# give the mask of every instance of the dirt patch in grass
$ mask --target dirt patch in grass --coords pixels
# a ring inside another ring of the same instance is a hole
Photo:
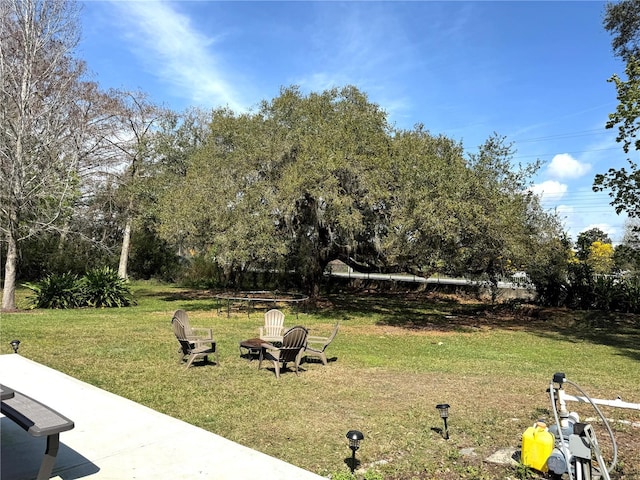
[[[345,446],[336,440],[344,437],[346,427],[363,430],[365,437],[358,455],[361,470],[378,470],[386,480],[423,479],[517,479],[517,467],[490,463],[486,459],[500,449],[519,449],[523,431],[541,417],[552,420],[552,414],[544,388],[534,379],[524,379],[516,385],[500,385],[487,376],[434,373],[421,374],[370,369],[356,369],[338,362],[326,367],[302,364],[304,370],[299,378],[293,378],[291,372],[284,374],[301,385],[294,398],[279,397],[279,401],[292,405],[306,405],[305,412],[297,422],[291,417],[284,428],[275,430],[266,438],[252,437],[248,442],[266,453],[286,458],[309,470],[319,471],[316,465],[306,463],[306,458],[317,457],[320,450],[323,458],[334,459],[333,472],[341,469],[340,459],[347,461]],[[619,449],[619,464],[614,479],[640,479],[640,453],[637,447],[640,436],[640,429],[627,424],[612,423]],[[450,403],[449,440],[442,437],[443,423],[435,406],[443,402]],[[611,459],[611,449],[603,427],[599,422],[593,422],[607,461]],[[260,423],[269,421],[269,413],[257,411],[251,414]],[[299,440],[291,451],[283,451],[283,446],[290,446],[295,438]],[[583,418],[594,413],[586,409],[578,409]],[[309,433],[309,441],[300,438],[300,431]]]
[[[530,303],[519,301],[508,301],[492,305],[466,296],[433,292],[403,292],[398,294],[389,293],[373,295],[362,295],[344,294],[330,296],[317,301],[321,307],[317,311],[323,315],[336,316],[344,312],[376,315],[380,317],[377,323],[414,330],[430,330],[489,329],[493,328],[506,329],[547,329],[570,328],[578,332],[603,328],[637,334],[640,327],[640,316],[621,312],[579,311],[562,308],[543,307]]]
[[[484,459],[501,448],[519,448],[523,431],[540,417],[553,422],[550,403],[539,378],[520,379],[517,384],[501,384],[498,376],[480,372],[476,375],[363,372],[359,374],[350,369],[342,374],[351,377],[353,388],[369,407],[382,409],[372,417],[388,412],[389,421],[368,433],[370,437],[377,436],[363,459],[364,465],[396,464],[396,469],[387,467],[385,479],[477,479],[522,478],[528,474],[513,467],[491,464]],[[534,332],[542,338],[566,338],[566,343],[576,345],[576,352],[567,359],[588,358],[590,345],[612,346],[625,356],[640,361],[640,316],[616,312],[577,311],[560,308],[546,308],[516,301],[489,306],[465,297],[427,293],[405,293],[350,297],[335,295],[322,300],[324,316],[335,317],[347,312],[376,318],[374,323],[350,325],[348,316],[341,327],[345,335],[402,336],[447,337],[467,333],[474,334],[493,331]],[[602,408],[606,416],[618,420],[611,424],[618,447],[618,461],[611,478],[619,480],[640,479],[640,413],[634,410]],[[443,400],[452,405],[450,423],[451,439],[443,443],[434,429],[441,427],[434,406]],[[602,422],[596,419],[593,424],[606,460],[612,460],[612,446]],[[579,412],[582,419],[596,417],[591,405],[574,405],[570,408]],[[394,450],[390,431],[416,441],[403,442],[403,448]],[[334,399],[339,411],[358,412],[359,405]],[[629,393],[631,401],[638,401],[637,391]],[[470,455],[460,454],[465,449],[472,449]],[[608,392],[599,398],[610,398]],[[611,384],[611,392],[618,387]]]

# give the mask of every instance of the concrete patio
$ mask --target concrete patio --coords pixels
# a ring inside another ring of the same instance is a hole
[[[60,434],[60,447],[53,472],[54,478],[66,480],[83,478],[121,480],[136,479],[174,480],[179,479],[205,479],[234,480],[264,478],[275,480],[316,480],[322,477],[199,428],[88,384],[16,354],[0,355],[0,383],[42,402],[74,421],[76,428]],[[0,477],[4,480],[35,479],[45,450],[45,439],[32,437],[6,417],[0,415],[1,445]]]

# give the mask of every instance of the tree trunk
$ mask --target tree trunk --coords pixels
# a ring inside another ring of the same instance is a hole
[[[314,301],[320,297],[320,293],[321,285],[324,279],[324,272],[329,262],[328,258],[329,256],[325,254],[316,255],[316,260],[315,264],[312,268],[309,276],[309,280],[308,291],[310,296]],[[328,248],[323,250],[328,251]]]
[[[129,251],[130,247],[131,231],[131,224],[132,222],[130,217],[128,216],[124,231],[121,251],[119,263],[118,274],[122,279],[127,279],[127,268]]]
[[[17,247],[15,239],[10,232],[7,236],[7,258],[5,264],[5,273],[3,291],[2,310],[16,310],[15,295],[16,265],[17,263]]]
[[[128,214],[123,235],[122,245],[119,263],[118,274],[120,278],[127,279],[128,277],[127,269],[128,265],[128,259],[130,248],[131,240],[132,218],[131,214]],[[129,208],[129,212],[132,212],[133,201],[130,201]]]

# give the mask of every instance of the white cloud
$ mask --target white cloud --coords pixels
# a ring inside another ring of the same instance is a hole
[[[567,191],[567,185],[554,180],[549,180],[538,184],[533,185],[530,189],[532,192],[541,197],[543,201],[558,201],[564,196]]]
[[[569,154],[565,153],[555,155],[547,168],[548,172],[552,177],[561,179],[566,178],[577,178],[582,176],[590,170],[591,166],[586,163],[582,163],[574,158]]]
[[[331,74],[324,72],[316,72],[298,80],[293,83],[310,92],[320,92],[344,85],[349,84],[349,80],[344,76],[340,74]]]
[[[194,29],[188,17],[175,10],[168,3],[151,1],[138,2],[114,2],[120,11],[120,16],[126,23],[125,28],[129,31],[128,38],[134,52],[151,71],[163,81],[172,85],[189,96],[193,100],[201,104],[211,105],[226,105],[235,110],[245,110],[237,99],[238,95],[229,76],[220,65],[220,61],[215,56],[210,49],[216,43],[216,39],[209,37]]]
[[[574,206],[561,204],[556,207],[556,209],[559,213],[570,214],[574,213],[575,209]]]

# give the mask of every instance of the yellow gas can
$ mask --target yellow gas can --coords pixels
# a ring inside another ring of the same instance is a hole
[[[547,465],[546,463],[554,448],[554,436],[548,431],[545,423],[541,422],[537,422],[534,426],[527,428],[522,435],[521,464],[543,472],[547,472]]]

